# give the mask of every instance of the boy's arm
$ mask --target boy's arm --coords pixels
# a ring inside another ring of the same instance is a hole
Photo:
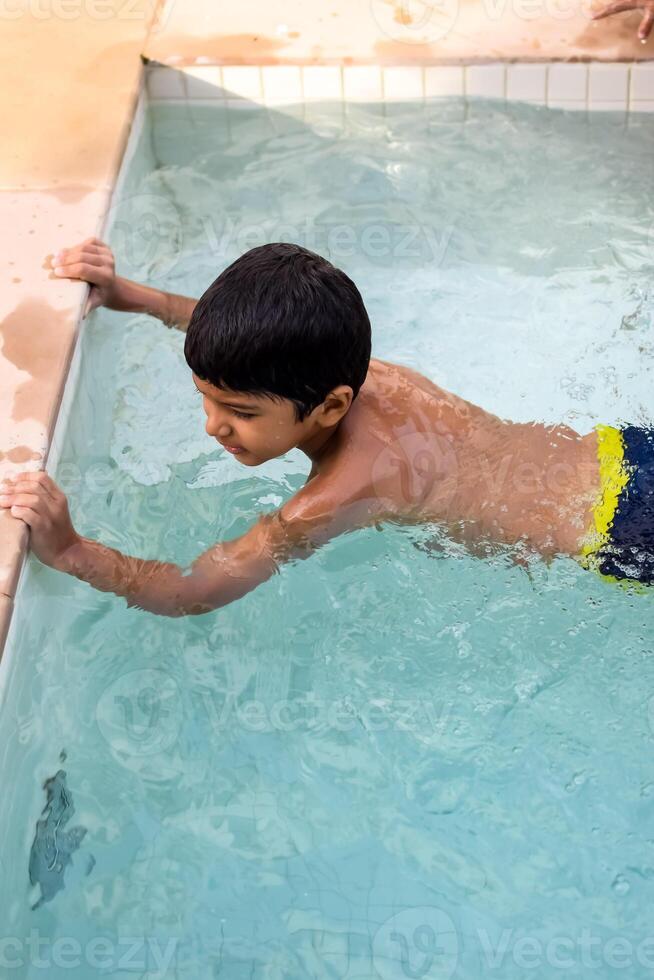
[[[358,517],[344,509],[334,508],[330,495],[305,486],[278,512],[263,516],[241,538],[217,544],[201,555],[185,570],[174,564],[130,556],[76,534],[71,522],[65,495],[44,471],[20,473],[16,478],[7,478],[5,497],[0,497],[0,505],[30,526],[30,548],[42,562],[85,581],[97,589],[125,597],[128,604],[162,615],[176,617],[205,613],[238,599],[272,576],[282,562],[291,558],[304,558],[335,534],[369,522],[360,510]]]
[[[96,238],[90,238],[78,246],[63,250],[54,257],[53,264],[55,275],[61,278],[77,279],[88,282],[91,288],[86,313],[100,306],[119,311],[143,313],[157,317],[170,327],[174,327],[185,332],[197,300],[180,295],[169,293],[116,276],[113,253],[107,245]]]
[[[98,542],[81,537],[56,560],[53,567],[76,577],[101,591],[113,593],[126,599],[128,606],[140,608],[164,616],[177,617],[207,613],[240,598],[276,573],[282,554],[275,554],[270,526],[275,517],[268,516],[261,519],[239,538],[217,544],[201,555],[186,569],[172,563],[143,559],[123,554]]]

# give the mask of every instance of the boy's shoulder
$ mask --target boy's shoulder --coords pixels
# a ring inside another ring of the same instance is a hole
[[[351,529],[371,525],[406,508],[405,495],[395,487],[404,460],[415,455],[413,443],[420,426],[424,426],[432,403],[435,422],[441,413],[443,400],[449,395],[418,372],[401,365],[373,359],[365,382],[340,426],[334,448],[326,465],[314,466],[305,485],[276,512],[279,532],[288,540],[322,540]]]
[[[338,534],[375,523],[381,516],[381,506],[374,487],[374,465],[382,444],[372,439],[364,424],[350,419],[347,430],[339,432],[338,444],[324,467],[313,467],[307,481],[277,512],[278,522],[288,540],[311,540],[319,544]]]
[[[370,492],[370,481],[363,474],[349,471],[338,459],[324,472],[319,472],[309,478],[306,484],[287,501],[276,514],[287,538],[292,541],[310,540],[315,543],[322,543],[335,535],[372,523],[375,519],[374,501]]]
[[[375,463],[397,437],[397,425],[410,424],[410,405],[413,374],[419,383],[422,376],[399,365],[373,359],[365,382],[347,414],[342,421],[327,459],[313,466],[306,483],[281,509],[282,518],[290,522],[305,523],[319,522],[336,511],[351,508],[364,499],[369,506],[374,492]]]

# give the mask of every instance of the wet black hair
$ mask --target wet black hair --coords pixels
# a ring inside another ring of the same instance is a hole
[[[295,405],[296,419],[301,422],[337,385],[350,385],[355,398],[366,377],[371,353],[371,325],[361,296],[352,279],[324,258],[294,243],[271,243],[251,249],[226,268],[201,296],[192,314],[187,330],[184,352],[189,367],[202,381],[243,393],[290,399]]]

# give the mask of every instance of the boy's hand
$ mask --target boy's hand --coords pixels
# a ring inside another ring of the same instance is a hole
[[[72,524],[65,495],[44,471],[21,472],[13,477],[6,477],[0,484],[0,508],[10,508],[11,515],[22,520],[31,528],[30,547],[40,561],[52,567],[57,567],[64,553],[73,545],[78,543],[80,539]]]
[[[76,279],[89,282],[91,289],[85,315],[100,306],[112,308],[120,304],[120,281],[115,274],[115,266],[113,253],[107,245],[96,238],[89,238],[79,245],[61,251],[52,259],[55,275],[62,278]]]
[[[654,0],[617,0],[606,5],[592,15],[592,20],[599,20],[613,15],[622,12],[638,9],[642,11],[642,18],[638,30],[638,36],[642,43],[645,43],[649,35],[654,24]]]
[[[169,327],[175,327],[183,332],[187,329],[197,300],[136,283],[115,274],[114,256],[109,246],[96,238],[89,238],[79,245],[60,251],[52,261],[55,277],[86,281],[92,286],[83,316],[102,305],[116,311],[144,314],[157,317]]]

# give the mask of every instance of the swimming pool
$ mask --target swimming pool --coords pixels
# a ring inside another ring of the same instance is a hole
[[[648,916],[654,877],[654,778],[650,755],[654,730],[651,597],[603,583],[566,558],[523,572],[501,552],[483,562],[442,541],[443,553],[420,547],[437,529],[364,530],[331,543],[303,565],[292,565],[241,601],[200,619],[158,619],[29,560],[7,650],[0,730],[6,798],[1,840],[3,969],[15,977],[125,976],[263,978],[513,977],[575,975],[647,977],[654,968],[654,938]],[[234,256],[260,241],[290,238],[328,255],[359,284],[374,325],[373,355],[407,364],[483,407],[514,420],[564,421],[585,433],[597,421],[651,421],[652,363],[651,117],[582,116],[532,107],[453,101],[422,106],[313,106],[294,113],[153,104],[114,215],[112,237],[122,274],[197,295]],[[215,540],[235,536],[303,484],[309,465],[298,453],[251,471],[214,449],[182,353],[184,336],[153,321],[101,311],[84,328],[78,384],[56,473],[79,531],[127,552],[186,563]],[[84,827],[68,866],[46,846],[34,867],[43,887],[29,888],[30,849],[46,798],[41,784],[62,769],[74,808],[62,806],[65,828]]]

